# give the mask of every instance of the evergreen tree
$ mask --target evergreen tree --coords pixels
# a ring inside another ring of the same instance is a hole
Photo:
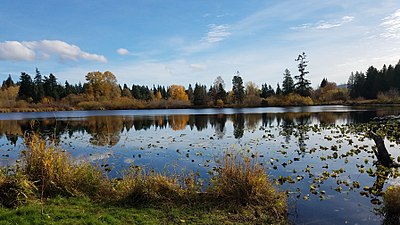
[[[194,97],[194,91],[191,84],[189,84],[187,92],[188,97],[190,102],[193,103]]]
[[[25,100],[26,100],[29,102],[33,100],[32,95],[33,97],[33,83],[32,79],[28,73],[22,72],[20,78],[20,86],[18,94],[18,99]]]
[[[347,85],[350,90],[350,97],[353,98],[364,97],[364,92],[365,77],[364,73],[360,72],[357,71],[355,74],[353,73],[352,72],[350,76]]]
[[[271,86],[272,85],[268,85],[265,83],[266,84],[262,84],[261,89],[260,97],[263,98],[267,98],[272,96],[275,95],[275,92]]]
[[[132,96],[131,91],[127,85],[128,84],[124,84],[122,91],[121,96],[125,97],[129,97],[131,98]]]
[[[73,85],[70,85],[68,81],[65,81],[65,95],[67,96],[71,94],[76,94],[76,91]]]
[[[165,100],[169,98],[169,95],[167,91],[166,90],[165,86],[159,86],[159,90],[161,94],[163,99],[165,99]]]
[[[146,86],[142,85],[140,89],[141,93],[142,99],[148,101],[152,99],[151,92],[149,88],[147,87],[149,86]]]
[[[60,87],[57,82],[57,78],[51,73],[50,73],[49,77],[44,76],[44,90],[45,96],[51,97],[56,100],[59,100],[62,95],[62,92]]]
[[[320,88],[324,88],[328,83],[328,82],[327,78],[323,78],[322,82],[321,80]]]
[[[32,97],[34,102],[37,103],[41,101],[45,94],[44,90],[44,86],[41,73],[40,72],[37,67],[36,69],[36,75],[34,78],[34,82],[33,95]]]
[[[371,66],[367,69],[366,76],[364,87],[364,91],[363,96],[368,99],[375,99],[379,90],[378,89],[378,83],[382,82],[379,77],[379,73],[377,69],[375,67]]]
[[[295,87],[294,82],[292,78],[289,70],[287,69],[285,69],[283,82],[282,83],[282,90],[283,94],[287,95],[288,94],[294,92]]]
[[[282,95],[282,89],[280,87],[279,83],[277,83],[276,94],[277,95]]]
[[[78,84],[74,86],[75,92],[75,94],[81,94],[85,92],[85,90],[81,82],[78,83]]]
[[[197,83],[196,82],[193,94],[193,104],[197,106],[203,106],[207,104],[207,89],[205,85],[201,85]]]
[[[237,71],[235,76],[233,77],[232,82],[232,86],[233,84],[232,90],[234,94],[234,102],[237,104],[242,104],[244,99],[245,94],[244,90],[243,81],[240,75],[239,71]]]
[[[310,96],[311,94],[311,86],[310,88],[311,82],[304,77],[310,72],[306,70],[306,69],[308,61],[306,59],[306,54],[303,52],[302,54],[298,55],[298,57],[295,61],[299,62],[298,66],[298,70],[300,73],[299,75],[295,76],[295,78],[297,81],[296,85],[295,83],[295,88],[297,93],[302,96]]]
[[[400,91],[400,59],[399,61],[395,66],[393,72],[392,78],[393,82],[391,83],[395,89],[398,89],[396,90]]]
[[[13,80],[12,79],[11,75],[9,75],[7,79],[4,81],[3,81],[1,89],[3,90],[8,88],[11,87],[15,86],[15,84]]]
[[[218,84],[217,97],[216,95],[217,99],[218,100],[222,100],[225,104],[227,96],[227,93],[224,88],[224,85],[221,83]]]
[[[140,88],[140,86],[138,85],[133,84],[131,89],[132,93],[132,96],[136,99],[143,99]]]
[[[215,104],[216,104],[218,100],[223,100],[221,101],[226,102],[226,98],[227,94],[224,88],[225,88],[225,84],[224,81],[221,76],[218,76],[215,80],[209,91],[209,95]]]

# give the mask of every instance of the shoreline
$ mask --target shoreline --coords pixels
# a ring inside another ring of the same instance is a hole
[[[78,111],[93,111],[122,110],[152,110],[175,109],[232,109],[255,108],[261,108],[280,107],[284,108],[289,107],[294,107],[317,106],[327,106],[334,105],[347,106],[351,106],[386,107],[400,107],[400,103],[387,103],[365,102],[350,102],[346,103],[325,103],[310,105],[262,105],[244,106],[230,105],[222,107],[214,106],[186,106],[178,107],[180,106],[164,107],[140,107],[136,108],[132,107],[123,108],[119,107],[113,108],[96,108],[92,109],[78,108],[69,106],[65,107],[56,107],[52,106],[44,107],[37,106],[33,107],[15,108],[0,108],[0,113],[18,113],[41,112],[55,112]]]

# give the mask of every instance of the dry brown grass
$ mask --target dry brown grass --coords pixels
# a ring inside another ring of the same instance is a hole
[[[23,156],[23,166],[20,173],[27,176],[29,180],[34,182],[43,196],[54,196],[59,194],[64,195],[76,195],[85,194],[91,196],[96,195],[101,187],[105,187],[106,183],[101,172],[97,169],[88,163],[83,162],[79,163],[74,162],[69,154],[59,149],[53,144],[49,144],[38,136],[39,135],[27,135],[25,141],[27,149],[22,152]]]
[[[2,206],[9,207],[13,207],[21,205],[26,203],[34,197],[36,189],[36,187],[33,182],[28,179],[25,175],[19,173],[13,174],[8,174],[7,170],[3,169],[0,172],[0,202]]]
[[[269,180],[264,167],[259,164],[256,160],[247,155],[243,155],[233,152],[227,152],[225,155],[224,162],[218,170],[218,174],[213,178],[210,192],[220,203],[224,204],[248,207],[258,211],[260,210],[264,212],[259,214],[268,214],[279,220],[285,218],[287,211],[286,201],[287,197],[286,194],[277,191],[276,189]]]
[[[382,209],[382,213],[384,217],[383,225],[384,224],[400,224],[400,186],[389,186],[385,192],[383,198],[383,202],[384,204]]]

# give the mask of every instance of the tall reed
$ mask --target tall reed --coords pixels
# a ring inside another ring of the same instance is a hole
[[[74,162],[68,153],[59,149],[56,145],[47,143],[44,139],[40,138],[38,134],[30,134],[25,137],[25,141],[26,149],[22,153],[22,160],[23,166],[21,172],[28,177],[29,180],[34,182],[43,196],[66,195],[70,195],[70,196],[83,194],[91,196],[98,194],[99,190],[107,183],[101,171],[87,162]]]

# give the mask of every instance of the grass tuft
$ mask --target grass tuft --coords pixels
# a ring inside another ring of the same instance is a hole
[[[19,173],[15,174],[7,174],[6,170],[2,169],[0,172],[0,202],[3,206],[8,207],[14,207],[19,206],[28,202],[34,195],[36,188],[33,182],[29,180],[25,175]]]
[[[54,145],[50,145],[44,140],[39,137],[39,135],[32,134],[26,136],[25,141],[27,149],[22,152],[23,156],[23,164],[22,171],[17,172],[26,176],[31,181],[35,183],[41,193],[44,197],[60,195],[71,196],[85,194],[89,196],[94,196],[98,194],[100,190],[106,183],[101,172],[90,164],[85,162],[75,163],[69,154],[59,149]]]
[[[231,152],[226,152],[222,166],[218,169],[218,173],[212,180],[211,192],[215,199],[216,199],[223,204],[234,206],[242,206],[252,210],[256,210],[258,215],[266,214],[271,215],[278,221],[283,219],[286,217],[287,211],[286,202],[287,198],[286,194],[277,191],[270,182],[267,174],[265,168],[258,163],[248,155],[241,156],[237,153]]]

